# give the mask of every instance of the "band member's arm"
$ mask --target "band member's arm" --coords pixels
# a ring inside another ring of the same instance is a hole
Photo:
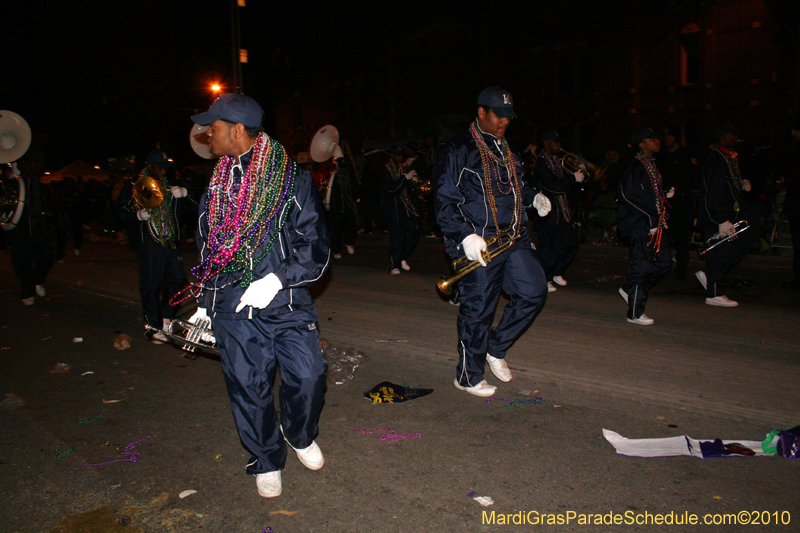
[[[468,202],[459,186],[459,179],[482,179],[464,165],[464,156],[460,156],[457,149],[449,145],[440,152],[435,165],[433,175],[436,182],[435,212],[437,223],[447,238],[456,243],[462,243],[467,236],[474,233],[481,234],[481,228],[477,229],[467,221],[461,209]],[[486,202],[482,197],[479,201]]]
[[[285,288],[294,288],[310,285],[319,280],[327,268],[330,260],[329,239],[321,202],[314,188],[311,176],[307,171],[301,170],[297,175],[296,196],[290,200],[293,202],[281,236],[289,234],[291,242],[287,243],[276,242],[275,246],[283,256],[281,262],[275,272]]]
[[[554,174],[544,160],[540,159],[537,163],[534,172],[537,181],[545,191],[556,194],[566,194],[572,185],[577,182],[572,174],[568,173],[564,176]]]
[[[736,213],[734,209],[735,197],[728,179],[725,163],[721,156],[713,152],[706,161],[702,173],[702,195],[700,208],[705,210],[709,220],[719,225],[727,221],[736,221]]]
[[[620,201],[628,205],[632,213],[638,214],[626,222],[631,228],[640,227],[647,230],[657,227],[659,216],[657,208],[655,194],[650,183],[650,179],[645,168],[635,160],[622,177]],[[643,222],[647,227],[643,228]]]
[[[404,175],[395,180],[387,168],[384,168],[384,178],[385,182],[386,192],[391,195],[397,195],[403,192],[409,185],[409,181]]]

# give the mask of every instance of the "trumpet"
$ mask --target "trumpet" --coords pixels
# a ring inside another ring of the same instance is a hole
[[[194,360],[197,356],[196,349],[210,352],[219,356],[219,352],[210,319],[200,320],[193,324],[183,320],[173,319],[164,331],[149,325],[145,325],[145,330],[160,331],[179,343],[183,343],[182,349],[188,353],[183,356]]]
[[[465,275],[482,266],[478,260],[470,262],[465,255],[454,261],[452,265],[455,272],[453,276],[447,277],[440,275],[437,279],[437,286],[443,294],[448,295],[451,293],[453,284]],[[486,240],[487,250],[482,252],[483,259],[488,264],[491,260],[512,247],[515,241],[513,237],[507,234],[500,234]]]
[[[728,236],[722,237],[719,232],[711,236],[705,243],[706,248],[700,251],[700,255],[704,255],[709,251],[718,246],[733,239],[737,238],[740,233],[750,228],[747,220],[742,220],[737,222],[732,226],[731,231]]]

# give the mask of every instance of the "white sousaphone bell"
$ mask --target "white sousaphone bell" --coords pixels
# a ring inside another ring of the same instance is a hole
[[[196,123],[191,129],[189,137],[189,141],[192,148],[195,153],[202,158],[207,159],[214,159],[215,157],[211,152],[206,131],[211,127],[207,125],[203,126]]]
[[[11,163],[21,158],[27,151],[31,142],[31,130],[25,119],[16,113],[5,110],[0,110],[0,164]],[[0,224],[4,230],[9,231],[15,228],[19,222],[26,202],[26,191],[23,179],[19,175],[16,164],[12,164],[13,176],[17,182],[17,188],[10,188],[4,183],[0,185]]]
[[[332,125],[325,125],[318,130],[312,139],[309,150],[311,157],[315,162],[320,163],[324,162],[332,157],[339,159],[344,157],[343,151],[339,145],[339,133],[336,127]],[[338,169],[335,168],[328,178],[324,200],[324,206],[327,212],[330,210],[331,199],[333,183]]]

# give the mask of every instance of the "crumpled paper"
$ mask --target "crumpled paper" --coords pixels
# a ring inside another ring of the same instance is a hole
[[[114,338],[113,343],[115,349],[119,350],[123,350],[127,349],[131,347],[131,337],[125,334],[121,334]]]

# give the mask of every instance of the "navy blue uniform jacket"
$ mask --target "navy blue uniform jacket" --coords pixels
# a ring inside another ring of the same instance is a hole
[[[327,268],[330,260],[329,240],[320,200],[313,183],[311,173],[298,166],[293,195],[289,197],[283,209],[290,210],[284,225],[270,252],[254,268],[253,281],[261,279],[274,272],[284,285],[267,308],[259,309],[245,307],[238,315],[235,310],[245,290],[240,287],[237,280],[242,277],[243,272],[220,273],[205,284],[205,288],[198,297],[198,306],[207,309],[209,317],[227,319],[246,319],[260,315],[266,316],[284,314],[297,308],[312,305],[313,301],[307,287],[319,280]],[[210,253],[206,246],[208,233],[207,204],[208,189],[201,200],[197,242],[202,260]],[[264,243],[269,242],[275,230],[274,226]],[[265,244],[254,255],[259,257]]]
[[[626,170],[620,182],[619,189],[619,218],[621,235],[628,237],[636,234],[649,233],[650,228],[656,228],[659,220],[659,213],[657,208],[658,200],[654,191],[648,174],[642,162],[635,157]]]
[[[495,226],[485,188],[483,165],[478,148],[470,132],[466,130],[449,142],[439,153],[434,170],[436,185],[435,211],[437,221],[444,234],[447,253],[453,258],[462,256],[461,243],[466,236],[475,233],[486,239],[496,235],[498,230]],[[518,152],[513,152],[517,175],[521,186],[523,209],[521,220],[515,220],[515,193],[502,194],[493,180],[491,184],[497,208],[497,220],[501,231],[511,226],[521,235],[527,236],[526,224],[528,220],[524,210],[532,207],[534,197],[540,191],[526,183],[524,165]],[[496,153],[500,153],[500,140],[492,135],[483,133],[486,143]],[[500,167],[501,180],[508,181],[507,169]]]
[[[728,221],[733,223],[737,221],[737,214],[736,206],[741,206],[742,202],[740,194],[729,175],[730,171],[724,157],[717,150],[712,150],[705,161],[702,171],[701,196],[698,217],[699,225],[705,227],[713,227]]]

